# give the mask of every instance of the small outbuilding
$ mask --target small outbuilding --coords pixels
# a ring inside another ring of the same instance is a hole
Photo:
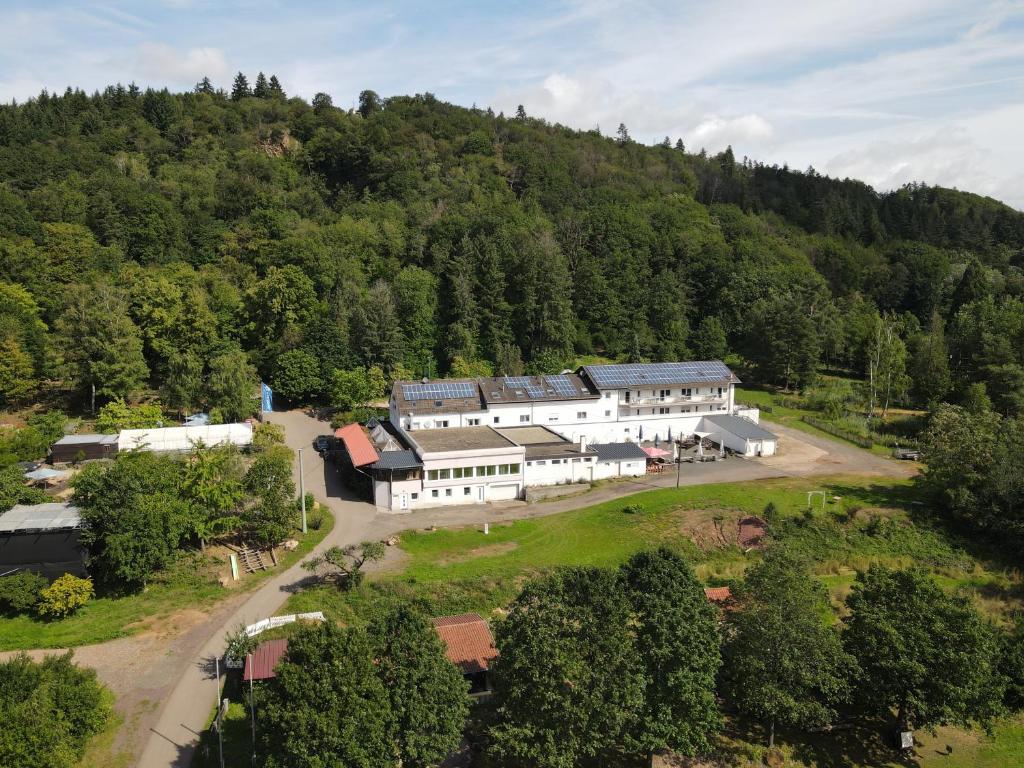
[[[591,445],[590,449],[596,452],[597,458],[594,473],[594,480],[625,476],[633,476],[637,477],[645,475],[648,455],[638,444],[629,442],[605,443]]]
[[[471,684],[470,695],[484,696],[490,694],[489,668],[498,655],[493,637],[485,620],[477,612],[458,615],[433,618],[434,626],[445,645],[447,658],[462,671],[463,675]]]
[[[710,439],[741,455],[750,457],[761,456],[771,456],[776,453],[778,437],[749,418],[725,414],[703,417],[701,431],[708,434]]]
[[[84,460],[111,459],[115,457],[118,451],[118,436],[114,434],[79,434],[64,436],[50,447],[50,463],[70,463]]]
[[[53,580],[69,572],[77,576],[86,576],[86,552],[78,539],[82,523],[78,509],[70,504],[53,502],[34,505],[17,505],[0,516],[0,575],[25,570],[38,573]]]
[[[288,645],[288,638],[271,639],[260,644],[253,653],[246,656],[243,669],[243,681],[247,682],[251,680],[256,681],[270,679],[276,676],[276,667],[287,651]]]

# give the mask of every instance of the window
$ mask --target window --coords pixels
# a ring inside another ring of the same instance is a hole
[[[520,423],[529,423],[530,419],[529,415],[523,414],[525,415],[520,415],[519,419]]]
[[[537,466],[544,466],[546,465],[546,461],[544,460],[539,460],[537,461],[536,462]]]
[[[531,461],[529,462],[527,462],[527,466],[529,467],[533,466],[533,462]]]
[[[663,389],[661,390],[660,391],[660,397],[665,398],[665,397],[669,397],[671,394],[671,390],[667,389]]]
[[[442,401],[436,400],[438,401],[434,401],[434,406],[439,408],[444,406],[443,405],[443,401]]]
[[[435,422],[435,426],[438,427],[443,428],[447,428],[449,425],[449,420],[440,420]]]
[[[443,480],[450,479],[451,475],[451,470],[446,468],[447,469],[442,469],[438,470],[438,479]]]
[[[587,457],[582,460],[586,463],[591,463],[592,461],[592,457]]]
[[[624,429],[625,434],[629,435],[631,431],[632,430],[628,427]]]
[[[561,460],[559,459],[555,459],[551,460],[551,462],[552,465],[559,465],[561,464]]]
[[[446,488],[445,491],[446,497],[451,497],[452,495],[452,489],[450,488]]]
[[[470,426],[476,426],[480,425],[480,419],[478,418],[469,418],[466,423]]]
[[[500,417],[496,416],[494,417],[493,418],[493,423],[496,424],[500,423]]]
[[[611,417],[612,413],[610,410],[606,410],[604,413],[605,417]]]
[[[548,418],[549,423],[559,422],[559,418],[558,414],[551,414]]]
[[[455,467],[457,468],[453,468],[452,473],[453,478],[458,479],[463,478],[464,474],[464,469],[459,467]]]
[[[428,470],[428,478],[430,481],[434,481],[438,480],[439,475],[438,474],[438,470]]]
[[[518,463],[514,463],[509,465],[510,470],[510,474],[518,474],[521,469],[521,465]]]
[[[587,412],[585,411],[580,411],[582,412],[577,412],[576,417],[579,420],[585,420],[587,417]]]
[[[508,474],[508,464],[503,464],[498,466],[498,474],[503,475]]]
[[[572,463],[578,463],[582,460],[579,458],[573,458],[572,461]]]
[[[671,412],[671,409],[667,407],[660,407],[658,410],[659,414],[667,414]]]
[[[611,397],[611,392],[607,392],[607,390],[604,394],[604,398],[606,399],[610,399]]]
[[[411,498],[413,501],[418,500],[419,495],[417,492],[413,492],[412,494],[411,492]]]
[[[486,468],[486,476],[494,476],[496,473],[497,467],[494,465],[488,465]]]
[[[431,492],[433,498],[438,498],[439,494],[439,490],[435,489]]]
[[[471,488],[469,487],[464,487],[464,496],[469,496],[471,493]]]
[[[692,396],[693,392],[692,393],[692,388],[683,388],[681,391],[682,395],[687,397]]]
[[[486,467],[482,466],[477,466],[475,473],[477,477],[482,477],[486,475]]]

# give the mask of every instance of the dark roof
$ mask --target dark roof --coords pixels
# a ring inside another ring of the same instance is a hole
[[[334,434],[345,446],[353,466],[358,467],[373,463],[378,460],[379,455],[363,428],[360,424],[353,423],[340,428]]]
[[[486,622],[479,614],[470,613],[460,615],[435,618],[433,622],[438,633],[445,645],[447,658],[462,670],[464,674],[471,674],[487,670],[498,654],[493,637]]]
[[[420,415],[454,413],[484,410],[478,383],[475,379],[445,379],[424,382],[406,381],[396,381],[392,389],[391,399],[395,402],[399,416],[404,416],[410,412]]]
[[[483,399],[489,405],[508,403],[522,403],[542,401],[583,400],[594,400],[600,397],[599,393],[591,389],[583,379],[575,373],[541,376],[515,376],[480,378],[479,385]]]
[[[596,451],[598,456],[598,461],[624,461],[641,459],[645,461],[648,457],[641,447],[635,443],[624,442],[620,443],[592,444],[589,449]]]
[[[722,361],[712,361],[699,361],[629,364],[590,365],[583,366],[580,370],[596,389],[620,389],[628,387],[656,387],[660,385],[677,385],[724,382],[738,383],[740,381]]]
[[[118,434],[100,434],[83,434],[67,435],[56,441],[53,445],[63,446],[72,445],[94,445],[109,444],[116,445],[118,441]]]
[[[725,414],[702,417],[702,421],[723,429],[740,438],[749,440],[768,439],[776,440],[777,436],[747,418]],[[707,432],[712,430],[705,428],[699,431]]]
[[[380,453],[380,457],[372,466],[373,469],[393,470],[400,469],[411,469],[421,467],[422,463],[413,450],[399,450],[395,451],[384,451]]]
[[[283,638],[266,641],[260,644],[252,654],[246,657],[243,670],[243,681],[264,680],[276,677],[275,668],[288,649],[288,639]]]

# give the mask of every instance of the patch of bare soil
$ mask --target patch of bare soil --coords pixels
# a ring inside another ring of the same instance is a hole
[[[746,550],[755,549],[761,549],[765,545],[768,532],[766,522],[758,516],[749,516],[738,521],[738,529],[737,542],[741,548]]]
[[[758,517],[746,516],[734,509],[703,509],[699,510],[680,510],[674,513],[680,520],[680,528],[683,534],[689,538],[702,550],[709,551],[732,546],[737,546],[743,549],[755,549],[763,547],[766,543],[767,529],[765,521]]]
[[[518,543],[509,541],[478,547],[462,552],[444,557],[439,560],[440,565],[449,565],[464,562],[478,558],[500,555],[507,553],[514,550],[518,547]]]

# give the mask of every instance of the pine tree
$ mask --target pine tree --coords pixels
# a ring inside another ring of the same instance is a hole
[[[286,99],[286,95],[276,75],[271,75],[269,82],[269,91],[272,98]]]
[[[519,121],[525,121],[527,118],[527,114],[523,105],[519,104],[517,107],[515,119]]]
[[[671,148],[671,142],[670,137],[666,135],[660,144],[661,147],[666,148]]]
[[[631,140],[628,130],[624,123],[620,123],[616,133],[618,143],[623,145],[629,143]]]
[[[230,98],[234,101],[238,101],[244,98],[252,96],[252,92],[249,86],[247,78],[242,72],[238,72],[234,79]]]
[[[685,152],[685,146],[682,139],[678,138],[675,144],[675,149],[681,152]]]
[[[213,94],[215,90],[209,77],[205,76],[196,85],[194,89],[196,93],[209,94]]]
[[[261,70],[257,76],[253,93],[256,98],[264,99],[270,97],[270,91],[268,83],[264,74]]]

